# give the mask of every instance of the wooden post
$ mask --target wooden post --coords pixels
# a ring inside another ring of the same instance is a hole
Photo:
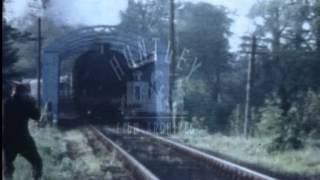
[[[174,0],[170,0],[170,35],[169,37],[170,41],[172,55],[171,53],[170,79],[170,83],[169,98],[169,104],[170,112],[173,113],[173,94],[175,87],[176,69],[175,71],[176,66],[176,62],[175,58],[176,54],[175,49],[175,22],[174,24],[175,16],[175,4]],[[172,116],[172,120],[174,121],[174,117]],[[173,126],[174,128],[175,124],[173,121]]]
[[[42,44],[41,40],[42,42],[41,29],[41,17],[39,17],[38,20],[38,58],[37,67],[38,65],[37,70],[37,95],[38,103],[38,107],[41,108],[41,56]]]
[[[244,123],[244,136],[247,137],[248,137],[248,127],[250,122],[251,124],[251,102],[252,90],[253,78],[254,68],[256,49],[256,36],[254,35],[253,34],[252,41],[251,57],[248,63],[247,81],[246,90],[245,110]]]
[[[5,42],[4,44],[5,40],[5,19],[4,14],[5,16],[5,1],[3,0],[2,3],[2,59],[4,62],[5,54],[4,56]],[[2,99],[4,99],[6,89],[4,87],[5,85],[4,82],[5,84],[4,80],[6,79],[2,78]],[[3,63],[3,67],[4,65],[6,63]],[[2,75],[4,76],[3,73]]]

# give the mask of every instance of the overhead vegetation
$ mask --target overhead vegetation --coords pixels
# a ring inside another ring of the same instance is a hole
[[[17,47],[17,43],[22,43],[26,41],[28,39],[29,35],[28,33],[24,33],[19,31],[11,26],[5,21],[4,22],[3,30],[4,32],[3,47],[3,51],[2,58],[3,56],[2,67],[2,80],[3,84],[2,95],[3,97],[7,95],[10,91],[10,81],[15,79],[19,79],[20,76],[23,72],[24,68],[19,66],[18,65],[19,58],[18,54],[19,50]]]

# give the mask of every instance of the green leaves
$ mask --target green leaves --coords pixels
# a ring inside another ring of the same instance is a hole
[[[4,40],[3,55],[2,68],[3,82],[4,80],[3,91],[4,92],[3,96],[7,96],[10,92],[10,80],[17,77],[19,74],[15,68],[14,67],[15,63],[19,60],[17,55],[18,49],[14,46],[14,42],[20,37],[20,33],[15,29],[10,26],[5,22],[4,25],[4,37],[3,42]]]
[[[266,100],[265,105],[260,108],[260,119],[257,125],[258,129],[258,135],[263,136],[271,137],[272,140],[268,147],[270,151],[285,150],[295,149],[299,149],[303,147],[306,139],[316,139],[320,137],[320,95],[310,90],[306,93],[301,92],[292,103],[292,104],[285,116],[281,106],[281,99],[275,95],[271,97]]]

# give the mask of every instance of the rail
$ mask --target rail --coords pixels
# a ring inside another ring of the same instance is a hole
[[[89,125],[90,128],[101,141],[103,143],[108,147],[113,149],[117,152],[121,159],[125,160],[125,163],[128,168],[137,179],[146,180],[159,180],[159,178],[157,177],[152,173],[144,166],[128,153],[114,142],[102,133],[102,132],[92,125]]]
[[[147,141],[142,143],[148,143],[152,142],[160,145],[161,144],[160,148],[155,149],[163,149],[170,148],[182,155],[189,157],[192,161],[204,163],[209,169],[209,167],[223,177],[227,177],[227,179],[231,179],[260,180],[275,180],[275,178],[269,176],[234,163],[220,158],[191,147],[157,135],[147,131],[131,126],[127,126],[126,128],[142,137],[143,140],[149,139],[152,141]],[[137,156],[131,152],[132,148],[130,144],[128,144],[125,146],[119,145],[112,140],[114,138],[112,133],[114,133],[112,129],[106,131],[106,127],[100,129],[100,128],[92,125],[88,125],[92,130],[100,141],[110,148],[114,149],[117,153],[118,157],[123,160],[125,165],[131,172],[134,178],[141,180],[156,180],[163,179],[163,174],[161,175],[154,169],[150,167],[149,168],[145,166],[145,162],[138,158],[139,162],[136,158]],[[124,134],[117,134],[118,138],[122,139]],[[122,148],[127,148],[130,147],[128,152]],[[141,142],[137,141],[139,145],[141,147]],[[134,143],[130,141],[126,142]],[[108,133],[110,130],[111,134]],[[183,156],[179,157],[182,158]],[[173,169],[169,170],[172,171]]]
[[[143,134],[161,142],[173,148],[175,148],[181,152],[191,156],[200,160],[206,162],[215,167],[218,167],[225,170],[234,175],[235,179],[240,178],[256,180],[275,180],[275,178],[271,177],[247,168],[236,164],[226,160],[220,158],[203,152],[201,151],[190,147],[159,136],[153,134],[144,130],[131,126],[128,126],[131,128],[136,132]]]

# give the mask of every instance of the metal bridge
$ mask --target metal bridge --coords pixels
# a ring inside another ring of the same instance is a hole
[[[42,76],[43,80],[42,97],[42,104],[51,103],[54,114],[59,118],[59,88],[61,72],[61,63],[74,55],[79,55],[87,51],[95,45],[103,44],[107,43],[111,45],[111,49],[121,53],[125,56],[127,62],[130,68],[136,68],[143,63],[145,57],[152,53],[154,57],[156,77],[161,77],[161,79],[157,79],[157,89],[161,89],[162,92],[161,97],[157,97],[157,111],[162,112],[168,112],[169,108],[167,107],[169,98],[169,79],[170,53],[166,42],[150,36],[148,37],[139,35],[142,33],[124,31],[120,30],[115,26],[106,26],[102,25],[98,26],[87,27],[69,32],[53,41],[48,46],[43,49],[41,62],[42,64]]]

